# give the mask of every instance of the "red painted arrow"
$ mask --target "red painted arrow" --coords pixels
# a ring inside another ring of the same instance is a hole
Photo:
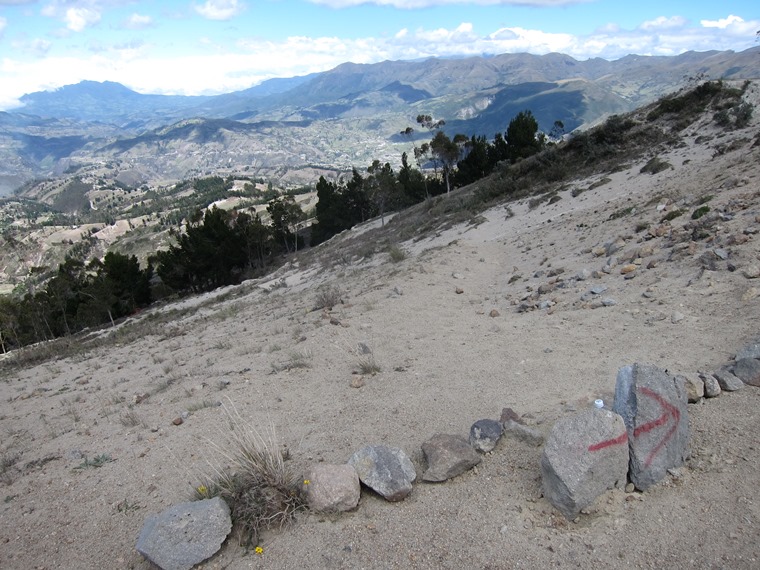
[[[659,417],[635,428],[633,435],[635,439],[640,435],[651,431],[658,427],[668,424],[671,418],[674,420],[673,424],[653,449],[647,457],[644,463],[645,467],[649,467],[654,458],[672,437],[676,431],[680,422],[680,412],[676,407],[669,403],[660,395],[648,388],[642,386],[639,390],[642,394],[656,400],[660,405],[664,411]]]
[[[618,445],[628,442],[627,432],[624,432],[623,434],[616,438],[609,439],[589,446],[587,451],[593,452],[601,450],[611,446]]]

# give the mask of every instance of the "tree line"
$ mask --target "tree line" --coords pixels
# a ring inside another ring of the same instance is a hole
[[[150,257],[144,269],[136,258],[109,251],[102,260],[94,259],[87,263],[77,256],[68,256],[45,286],[27,292],[23,298],[0,297],[0,344],[3,351],[75,333],[89,327],[111,323],[150,305],[156,296],[202,292],[237,283],[247,277],[264,274],[279,256],[304,248],[304,233],[309,233],[310,245],[316,245],[362,221],[407,207],[487,176],[503,161],[516,161],[539,152],[547,144],[531,111],[523,111],[513,118],[505,134],[497,133],[492,142],[480,137],[457,135],[451,140],[441,129],[444,121],[435,121],[428,115],[419,115],[416,123],[433,134],[429,143],[412,146],[416,169],[410,164],[408,154],[403,152],[400,168],[396,171],[388,164],[376,160],[362,173],[355,169],[347,179],[331,182],[321,176],[316,186],[318,199],[310,232],[302,232],[306,216],[291,194],[274,197],[267,206],[270,222],[266,225],[257,213],[213,208],[204,211],[198,209],[186,216],[184,230],[171,229],[173,244]],[[198,192],[218,195],[220,188],[229,190],[229,181],[214,177],[194,182]],[[408,129],[401,134],[411,135],[414,129]]]

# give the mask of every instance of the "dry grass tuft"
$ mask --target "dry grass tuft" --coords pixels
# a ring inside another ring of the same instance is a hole
[[[213,467],[214,474],[207,483],[196,488],[196,498],[201,499],[219,496],[229,505],[233,522],[240,543],[249,546],[257,544],[261,531],[270,528],[282,528],[292,522],[296,513],[305,508],[305,498],[302,491],[302,480],[287,468],[284,457],[278,446],[273,428],[269,429],[265,439],[250,423],[244,420],[229,401],[223,407],[230,423],[231,431],[227,444],[223,446],[211,441],[211,445],[232,467],[222,470]]]

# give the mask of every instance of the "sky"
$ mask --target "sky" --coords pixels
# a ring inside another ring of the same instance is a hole
[[[114,0],[0,0],[0,111],[17,108],[22,94],[53,89],[84,80],[119,82],[140,93],[210,95],[245,89],[272,77],[290,77],[327,70],[347,61],[356,63],[525,52],[537,54],[561,52],[582,60],[597,57],[613,60],[629,54],[673,56],[686,51],[731,50],[740,51],[759,45],[760,7],[758,0],[705,1],[701,0],[341,0],[182,0],[156,1]]]

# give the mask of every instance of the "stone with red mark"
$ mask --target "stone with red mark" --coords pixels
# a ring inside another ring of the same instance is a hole
[[[625,487],[629,460],[628,439],[625,423],[619,415],[608,410],[591,408],[570,417],[561,419],[554,425],[545,445],[541,460],[542,483],[544,495],[569,521],[575,519],[583,509],[590,505],[608,489]]]
[[[667,473],[668,469],[680,467],[688,457],[688,447],[690,435],[687,405],[687,395],[683,379],[671,375],[666,371],[652,365],[639,363],[619,369],[617,378],[613,410],[622,416],[627,430],[630,455],[629,478],[636,488],[643,491],[660,481]]]

